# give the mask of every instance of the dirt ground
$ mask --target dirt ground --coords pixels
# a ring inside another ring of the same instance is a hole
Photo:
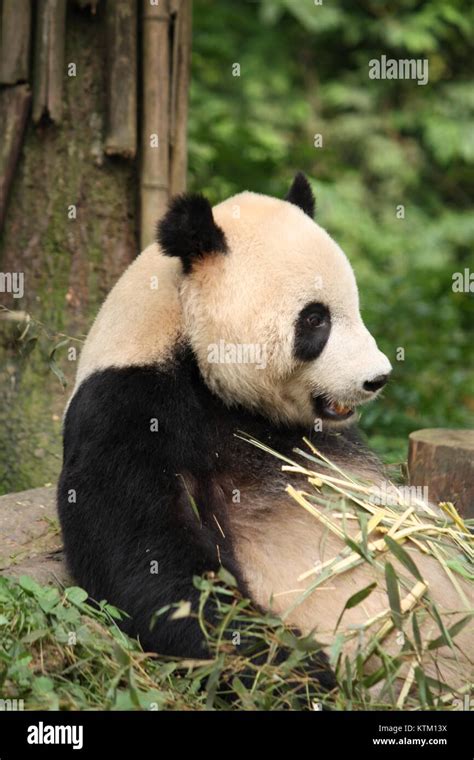
[[[29,490],[0,497],[0,573],[12,577],[28,574],[40,582],[56,581],[65,584],[70,582],[64,566],[58,519],[56,511],[56,490],[53,486]]]

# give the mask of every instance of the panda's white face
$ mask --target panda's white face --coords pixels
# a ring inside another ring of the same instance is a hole
[[[390,363],[364,325],[359,312],[358,292],[352,268],[341,250],[328,234],[298,207],[286,201],[246,192],[227,200],[213,209],[214,219],[225,234],[228,252],[208,255],[196,261],[190,272],[183,277],[181,289],[185,332],[195,352],[201,372],[208,386],[229,405],[238,403],[261,412],[273,420],[293,424],[311,425],[319,417],[324,427],[346,423],[355,417],[355,407],[374,398],[391,371]]]

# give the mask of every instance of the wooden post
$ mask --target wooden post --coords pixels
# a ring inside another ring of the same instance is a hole
[[[31,5],[30,0],[3,0],[2,13],[2,28],[0,54],[0,84],[12,85],[29,80],[29,60],[31,13]]]
[[[186,188],[187,172],[187,131],[188,109],[188,96],[190,73],[192,16],[192,0],[172,0],[171,12],[174,16],[173,54],[172,59],[171,114],[170,144],[171,156],[170,183],[170,196],[183,192]]]
[[[62,101],[63,79],[65,75],[64,65],[65,43],[66,0],[38,0],[37,11],[34,73],[33,120],[37,123],[46,112],[54,122],[60,122],[62,114]]]
[[[136,0],[116,0],[107,3],[106,9],[108,90],[108,107],[107,132],[105,142],[105,152],[109,155],[120,155],[127,158],[134,158],[136,154],[137,134],[137,15]]]
[[[26,124],[31,97],[31,93],[27,85],[5,88],[0,95],[0,133],[2,137],[0,144],[0,229],[3,224],[9,191],[17,162],[21,149],[23,136]]]
[[[169,33],[170,11],[169,0],[161,0],[158,5],[151,4],[149,0],[143,0],[143,88],[141,149],[142,147],[140,192],[141,220],[140,226],[141,244],[142,249],[155,239],[156,220],[165,212],[169,195],[169,95],[170,91],[169,70],[170,53],[169,46]]]
[[[425,429],[411,433],[409,437],[409,454],[408,465],[411,485],[428,487],[428,498],[431,502],[450,501],[467,517],[474,517],[474,430]]]

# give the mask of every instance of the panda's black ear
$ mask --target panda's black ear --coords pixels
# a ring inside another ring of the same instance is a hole
[[[310,185],[307,178],[302,172],[298,172],[295,177],[291,186],[285,198],[285,200],[297,206],[304,211],[304,213],[314,219],[315,207],[315,199]]]
[[[219,252],[226,253],[227,245],[223,230],[215,223],[210,203],[202,194],[182,194],[172,199],[167,211],[158,224],[157,233],[157,241],[166,255],[181,258],[185,272],[190,272],[192,265],[193,259],[201,258],[210,253]]]

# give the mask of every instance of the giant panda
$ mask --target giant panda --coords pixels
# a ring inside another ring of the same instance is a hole
[[[103,304],[84,345],[78,367],[76,383],[64,417],[64,461],[58,488],[58,505],[67,562],[72,575],[95,600],[105,599],[127,613],[123,626],[147,650],[174,657],[206,658],[207,642],[195,616],[162,615],[151,625],[154,612],[184,600],[196,611],[199,595],[192,578],[226,568],[236,579],[241,592],[260,609],[274,611],[304,636],[312,635],[329,647],[337,621],[348,597],[369,584],[370,567],[360,567],[335,579],[328,589],[318,589],[295,606],[295,595],[303,592],[308,582],[298,581],[300,574],[345,546],[335,535],[325,535],[320,523],[289,499],[280,460],[244,441],[241,431],[287,457],[308,436],[323,454],[357,473],[383,478],[380,466],[362,443],[355,426],[358,406],[375,400],[390,376],[391,365],[362,321],[355,275],[343,251],[313,219],[315,200],[305,175],[297,174],[284,200],[245,191],[213,207],[201,194],[185,194],[173,199],[158,226],[157,242],[146,248],[124,273]],[[420,554],[416,559],[450,624],[459,611],[459,597],[435,561]],[[365,602],[344,613],[344,626],[356,626],[388,605],[384,580],[378,578],[378,588]],[[456,681],[459,671],[458,654],[444,647],[444,666]],[[460,634],[464,652],[472,664],[472,635]],[[210,600],[205,612],[210,621],[216,613]],[[152,562],[158,563],[158,573],[150,571]],[[326,671],[324,654],[318,664]]]

